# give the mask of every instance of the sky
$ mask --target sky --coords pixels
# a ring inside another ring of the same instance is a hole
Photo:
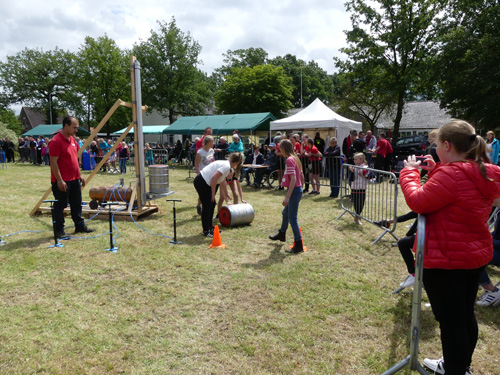
[[[76,52],[83,43],[86,36],[96,38],[106,34],[122,48],[131,48],[135,43],[148,38],[152,29],[158,29],[157,21],[169,22],[174,17],[177,25],[184,33],[188,33],[203,47],[199,58],[204,62],[198,67],[209,74],[223,64],[223,54],[229,50],[261,47],[269,54],[269,58],[291,54],[307,62],[313,60],[330,74],[336,71],[333,60],[333,56],[342,56],[338,49],[346,45],[344,30],[351,29],[350,18],[343,5],[346,0],[142,0],[138,1],[122,0],[118,1],[112,0],[0,0],[0,61],[5,61],[6,56],[13,55],[25,48],[49,50],[59,48]]]

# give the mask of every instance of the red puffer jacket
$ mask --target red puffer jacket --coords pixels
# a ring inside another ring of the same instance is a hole
[[[492,258],[493,251],[491,235],[488,229],[487,222],[492,206],[493,201],[500,196],[500,168],[491,164],[487,164],[487,176],[494,181],[487,180],[482,176],[476,163],[472,162],[456,162],[448,164],[438,164],[430,174],[428,182],[421,186],[419,170],[415,168],[404,168],[400,173],[400,183],[408,205],[415,212],[426,215],[426,230],[424,264],[424,268],[457,269],[475,269],[487,264]]]

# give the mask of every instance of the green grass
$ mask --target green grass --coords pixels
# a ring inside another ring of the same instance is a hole
[[[201,236],[201,224],[195,210],[196,194],[184,168],[171,171],[171,188],[182,202],[177,204],[178,238],[184,244],[172,246],[169,239],[147,233],[131,222],[118,221],[117,254],[108,253],[109,235],[94,239],[65,241],[63,248],[47,248],[53,243],[50,219],[47,215],[32,218],[27,215],[49,185],[49,168],[10,164],[7,170],[0,170],[0,236],[28,229],[43,233],[22,233],[4,238],[7,244],[0,248],[0,374],[379,374],[408,355],[411,300],[411,293],[391,294],[406,275],[404,264],[390,237],[386,235],[377,245],[371,245],[380,232],[372,225],[355,226],[348,214],[335,221],[342,211],[338,201],[327,198],[326,188],[318,197],[304,196],[299,211],[299,218],[308,252],[295,256],[284,255],[286,245],[274,243],[266,238],[279,226],[282,192],[244,188],[245,198],[256,209],[253,225],[224,229],[221,238],[227,249],[209,249],[210,240]],[[500,322],[499,309],[477,308],[480,336],[473,362],[474,374],[497,374],[500,363],[496,354]],[[430,309],[422,309],[421,358],[441,356],[438,328]],[[139,222],[153,233],[173,236],[172,204],[162,199],[155,201],[162,211]],[[97,175],[89,185],[112,185],[118,182],[118,176]],[[88,225],[101,234],[108,230],[108,222],[92,220]],[[407,209],[400,194],[399,210],[404,213]],[[495,282],[500,276],[497,269],[490,269]],[[400,226],[396,234],[402,237],[407,229]],[[83,200],[89,200],[86,188]]]

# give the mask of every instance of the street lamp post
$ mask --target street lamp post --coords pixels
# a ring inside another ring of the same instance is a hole
[[[301,62],[300,67],[300,102],[301,108],[303,108],[303,104],[302,89],[302,68],[303,64]]]
[[[56,94],[63,94],[66,92],[64,91],[54,91],[49,93],[49,114],[50,116],[49,121],[51,125],[53,120],[52,115],[52,96]]]

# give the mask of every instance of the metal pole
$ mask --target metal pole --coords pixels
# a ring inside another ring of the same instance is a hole
[[[412,304],[412,317],[410,335],[410,354],[402,361],[383,373],[381,375],[390,375],[395,374],[404,368],[409,366],[410,370],[416,371],[423,375],[429,375],[426,370],[422,367],[418,361],[418,354],[420,330],[420,318],[422,289],[423,268],[425,239],[425,216],[419,215],[417,231],[417,243],[416,264],[415,283]]]
[[[168,199],[165,201],[172,201],[173,203],[173,214],[174,232],[174,239],[171,241],[170,242],[171,245],[177,244],[181,244],[183,242],[177,241],[177,240],[176,234],[177,236],[176,227],[176,209],[175,202],[181,202],[181,200],[177,199]]]
[[[141,193],[140,199],[141,205],[145,205],[146,201],[145,167],[144,164],[144,139],[143,130],[142,107],[141,81],[140,70],[141,70],[139,61],[135,60],[134,66],[135,80],[135,100],[137,121],[137,125],[135,130],[137,131],[137,146],[134,150],[135,158],[138,158],[139,167],[139,171],[140,195]]]
[[[49,124],[52,124],[52,99],[51,101],[52,96],[52,92],[50,93],[49,94],[49,114],[50,112]]]

